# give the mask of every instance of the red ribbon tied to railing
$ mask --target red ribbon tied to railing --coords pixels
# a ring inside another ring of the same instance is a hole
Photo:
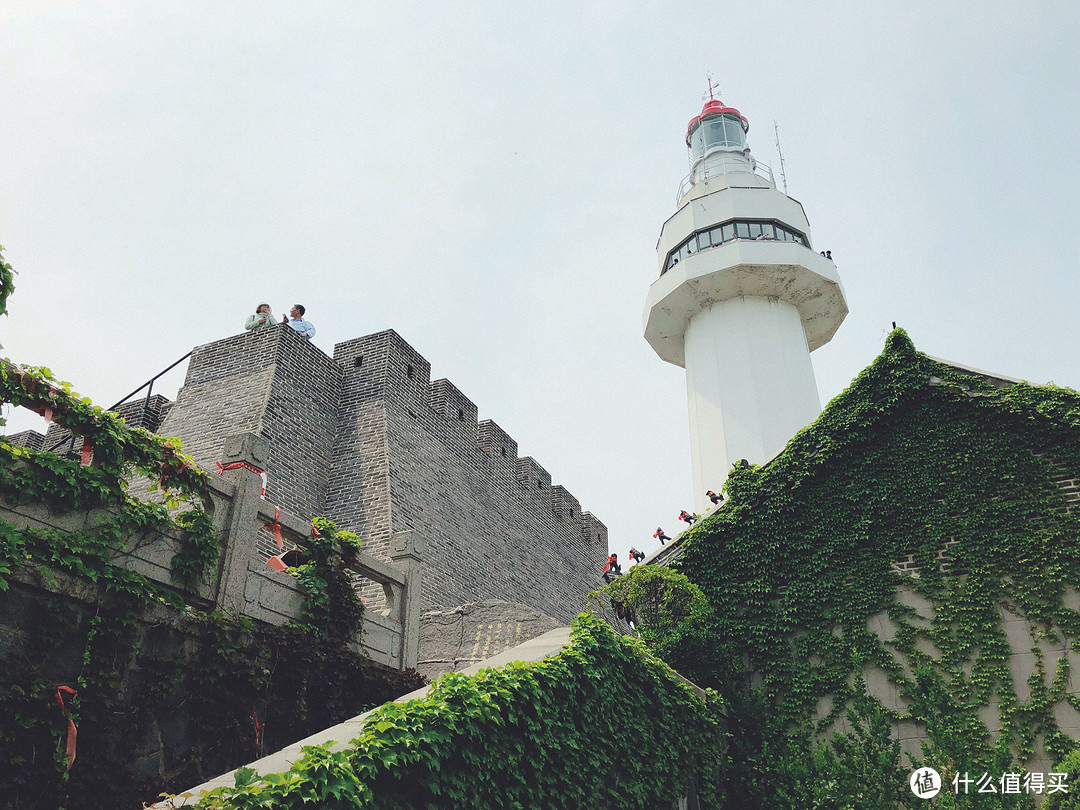
[[[81,462],[82,466],[87,466],[90,464],[93,450],[93,446],[88,438],[84,438],[83,447],[82,445]]]
[[[262,476],[264,471],[246,462],[240,461],[222,465],[220,461],[215,463],[219,469],[219,475],[222,475],[224,471],[243,468]]]
[[[61,710],[68,719],[68,725],[66,739],[66,754],[68,759],[67,770],[70,770],[75,760],[77,730],[74,722],[68,715],[68,711],[65,705],[62,693],[66,693],[73,696],[77,694],[76,690],[66,685],[57,686],[55,697],[59,705]]]
[[[279,548],[283,548],[284,546],[279,519],[280,517],[280,508],[275,506],[275,516],[273,522],[265,525],[264,528],[273,530],[276,544]]]

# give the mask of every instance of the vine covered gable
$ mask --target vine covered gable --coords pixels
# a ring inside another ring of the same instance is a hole
[[[917,351],[900,328],[889,336],[883,353],[768,465],[733,469],[726,483],[727,502],[684,535],[684,553],[675,565],[703,590],[713,611],[710,622],[729,660],[742,660],[744,677],[781,727],[812,727],[818,733],[850,730],[849,712],[865,699],[888,720],[907,754],[921,756],[926,742],[954,767],[1015,759],[1033,770],[1044,770],[1075,748],[1080,737],[1080,673],[1074,673],[1080,641],[1080,393],[1052,386],[1006,385],[999,379],[950,366]]]

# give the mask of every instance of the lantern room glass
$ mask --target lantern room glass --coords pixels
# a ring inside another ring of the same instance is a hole
[[[700,122],[691,135],[691,150],[692,160],[696,161],[702,158],[709,152],[715,149],[721,149],[742,152],[746,147],[746,140],[742,122],[738,117],[727,114],[705,118]]]

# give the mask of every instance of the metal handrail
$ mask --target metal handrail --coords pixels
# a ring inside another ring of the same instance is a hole
[[[730,173],[726,171],[710,172],[707,165],[698,170],[690,172],[680,183],[676,199],[676,205],[680,202],[692,186],[697,182]],[[750,158],[752,166],[752,172],[766,180],[775,187],[775,182],[771,167]]]
[[[126,402],[143,389],[148,389],[139,417],[141,421],[147,412],[152,394],[154,382],[162,376],[190,357],[194,351],[193,349],[179,359],[138,387],[106,410],[113,411]],[[62,439],[46,451],[53,452],[68,439]],[[75,434],[71,432],[69,448],[69,452],[74,449]]]

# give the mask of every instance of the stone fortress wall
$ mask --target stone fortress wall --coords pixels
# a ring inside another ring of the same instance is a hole
[[[144,415],[142,398],[118,408],[128,421],[167,436],[180,436],[184,449],[205,469],[214,472],[226,437],[250,431],[270,442],[266,503],[302,517],[326,516],[363,538],[365,551],[382,560],[410,561],[409,582],[419,584],[419,611],[444,611],[479,602],[517,603],[564,624],[585,609],[586,594],[598,586],[608,547],[607,529],[567,489],[551,483],[551,475],[531,457],[518,458],[517,442],[493,421],[477,419],[477,406],[447,379],[430,380],[430,364],[392,329],[338,344],[332,358],[290,329],[278,325],[197,347],[190,358],[185,382],[174,404],[155,395]],[[258,546],[267,558],[276,552],[271,532],[263,531]],[[375,587],[364,592],[370,608],[381,608],[382,590]],[[53,447],[65,436],[54,427],[38,446]]]

